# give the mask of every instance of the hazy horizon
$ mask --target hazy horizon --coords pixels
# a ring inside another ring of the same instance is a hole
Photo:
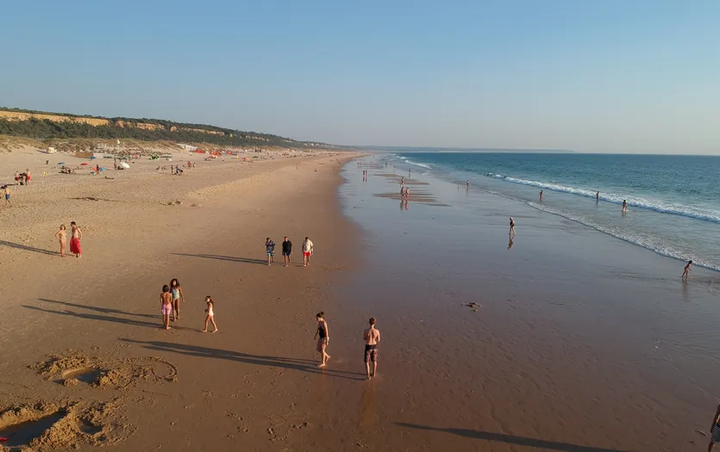
[[[720,40],[720,3],[706,0],[697,2],[594,0],[583,2],[486,1],[337,3],[327,0],[304,3],[225,1],[197,3],[187,1],[72,3],[9,2],[0,18],[0,37],[6,44],[0,81],[0,106],[112,117],[143,117],[213,125],[341,145],[513,149],[555,149],[586,153],[720,154],[720,128],[716,123],[720,92],[716,86],[720,71],[716,45]]]

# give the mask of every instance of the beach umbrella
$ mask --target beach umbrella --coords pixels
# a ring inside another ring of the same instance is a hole
[[[83,162],[82,164],[81,162],[81,166],[86,166],[89,164],[87,162]]]

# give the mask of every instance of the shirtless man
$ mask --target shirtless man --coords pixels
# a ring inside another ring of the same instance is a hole
[[[80,241],[82,237],[82,231],[77,225],[75,221],[71,221],[71,233],[70,250],[72,254],[75,254],[76,258],[81,258],[81,250]]]
[[[11,193],[9,188],[6,184],[4,187],[3,185],[5,200],[6,200],[6,204],[11,204],[11,200],[10,199]]]
[[[543,197],[544,193],[542,189],[539,193],[539,201],[543,202]]]
[[[596,203],[599,202],[600,195],[599,191],[597,192],[596,193]]]
[[[509,234],[511,238],[514,238],[516,236],[515,225],[514,219],[511,216],[510,219],[510,227]]]
[[[364,358],[366,370],[366,378],[369,380],[376,376],[377,370],[378,349],[377,347],[380,341],[380,332],[375,328],[376,320],[373,316],[369,320],[370,327],[363,332],[363,339],[365,342],[365,347]],[[370,370],[370,361],[373,365],[372,373]]]

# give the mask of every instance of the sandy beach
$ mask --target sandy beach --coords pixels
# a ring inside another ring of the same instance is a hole
[[[314,348],[315,313],[333,304],[325,288],[348,271],[352,227],[341,215],[336,194],[340,167],[350,154],[321,153],[325,155],[284,158],[279,155],[265,155],[250,164],[235,160],[202,162],[179,177],[154,170],[158,162],[135,162],[129,171],[106,171],[108,178],[86,174],[48,176],[45,181],[13,189],[13,205],[0,210],[4,224],[0,257],[5,325],[0,335],[4,355],[0,363],[0,390],[3,408],[0,417],[0,436],[10,437],[5,447],[31,446],[35,450],[90,450],[99,444],[118,450],[157,450],[164,447],[191,450],[276,450],[302,441],[313,427],[314,388],[326,378],[360,378],[361,373],[317,370]],[[173,278],[179,278],[186,298],[179,321],[168,331],[161,329],[159,290]],[[60,258],[53,234],[61,223],[68,224],[75,220],[83,231],[83,256]],[[3,168],[30,169],[39,174],[45,155],[0,155],[12,162]],[[214,297],[218,334],[202,334],[206,294]],[[308,268],[300,266],[303,237],[312,237],[317,255]],[[284,269],[279,245],[285,234],[294,242],[292,266]],[[268,235],[278,244],[274,266],[266,266],[264,242]]]
[[[398,198],[399,177],[370,156],[359,167],[350,153],[289,158],[267,155],[255,162],[203,161],[180,177],[155,171],[156,163],[140,161],[130,170],[101,176],[61,175],[46,179],[45,184],[14,188],[14,206],[2,208],[2,279],[5,326],[0,332],[4,355],[0,363],[0,434],[10,437],[5,446],[29,445],[36,450],[163,450],[256,450],[521,451],[539,450],[572,452],[689,451],[705,448],[708,422],[719,400],[714,396],[717,273],[697,268],[687,285],[680,282],[677,262],[504,198],[444,182],[430,175],[414,174],[405,181],[412,188],[410,200]],[[382,336],[378,377],[365,382],[361,334],[370,316],[376,316]],[[170,331],[161,329],[159,292],[171,278],[179,278],[187,299]],[[84,230],[82,259],[58,257],[53,235],[60,222],[76,221]],[[316,311],[325,311],[331,333],[329,367],[318,370],[314,339]],[[214,297],[218,334],[201,334],[205,295]],[[300,245],[306,235],[314,241],[316,253],[308,269],[301,266]],[[294,242],[293,263],[284,269],[279,245],[285,234]],[[266,266],[264,242],[269,235],[277,244],[275,265]],[[518,236],[508,243],[507,211],[516,218]]]

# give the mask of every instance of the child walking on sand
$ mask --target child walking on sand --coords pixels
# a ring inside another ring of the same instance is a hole
[[[61,224],[59,231],[56,232],[55,237],[59,242],[60,246],[60,251],[61,257],[65,257],[66,242],[67,238],[66,228],[64,224],[62,226]]]
[[[163,285],[162,292],[160,297],[161,301],[161,312],[163,316],[163,325],[166,330],[170,328],[170,315],[172,311],[172,296],[170,292],[170,287],[167,285]]]
[[[173,278],[170,283],[170,289],[172,297],[173,317],[173,321],[179,320],[179,307],[181,298],[184,304],[185,301],[183,292],[180,284],[177,278]]]
[[[324,312],[319,312],[316,316],[318,323],[318,327],[315,334],[315,338],[317,341],[317,345],[316,349],[321,355],[321,362],[317,367],[325,367],[330,356],[326,353],[326,349],[329,344],[329,332],[327,323],[324,319]]]
[[[211,323],[215,329],[211,332],[213,333],[218,331],[218,329],[214,319],[214,302],[211,297],[212,296],[207,296],[205,300],[207,304],[207,307],[205,311],[207,313],[204,325],[203,333],[206,333],[208,328],[208,324]]]

